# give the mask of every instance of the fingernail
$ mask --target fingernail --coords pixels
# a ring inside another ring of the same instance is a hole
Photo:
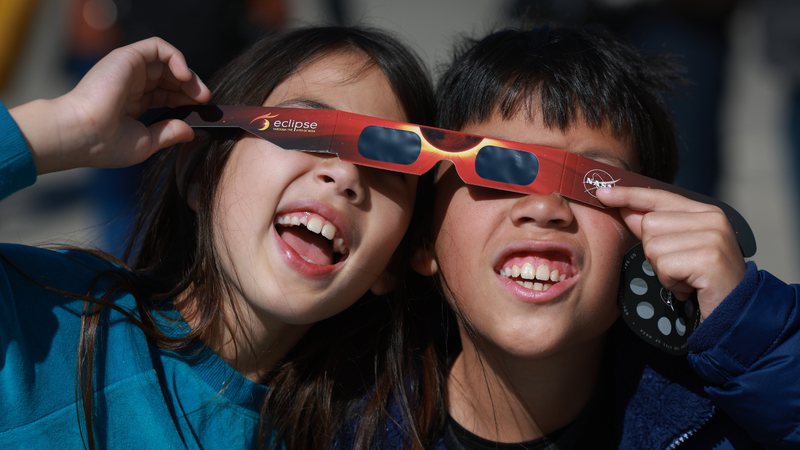
[[[609,192],[612,190],[611,187],[605,186],[601,186],[597,188],[597,191],[598,193],[603,192]]]

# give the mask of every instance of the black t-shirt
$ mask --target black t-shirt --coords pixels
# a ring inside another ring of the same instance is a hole
[[[516,443],[498,443],[477,436],[464,428],[449,416],[446,424],[444,440],[447,450],[570,450],[579,448],[577,444],[583,434],[586,424],[583,415],[566,426],[544,437],[534,440]]]
[[[449,415],[445,426],[444,439],[445,446],[449,450],[576,450],[588,448],[597,449],[612,449],[617,448],[613,422],[612,406],[613,402],[613,389],[608,381],[608,371],[604,371],[595,393],[585,408],[572,422],[540,439],[517,443],[498,443],[480,437],[466,430]]]

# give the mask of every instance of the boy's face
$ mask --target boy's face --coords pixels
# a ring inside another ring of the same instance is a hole
[[[615,210],[603,210],[568,201],[556,194],[528,196],[463,185],[454,170],[446,170],[437,184],[434,217],[434,255],[448,298],[468,319],[479,336],[504,352],[521,357],[544,357],[590,342],[596,342],[612,324],[617,315],[615,303],[622,256],[633,243],[633,238],[621,222]],[[539,113],[533,120],[521,114],[508,121],[496,114],[487,121],[467,126],[464,132],[561,148],[613,165],[626,168],[635,165],[633,150],[605,129],[592,129],[581,120],[566,131],[544,127]]]

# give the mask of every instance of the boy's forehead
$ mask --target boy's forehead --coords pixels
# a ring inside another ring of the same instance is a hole
[[[507,118],[496,112],[485,120],[470,123],[460,130],[468,133],[525,143],[534,144],[558,148],[609,164],[629,170],[638,166],[638,159],[629,140],[617,137],[610,125],[592,127],[580,116],[576,116],[574,121],[565,129],[545,124],[541,114],[528,114],[521,112]]]

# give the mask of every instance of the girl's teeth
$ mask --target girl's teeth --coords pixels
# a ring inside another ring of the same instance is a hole
[[[329,223],[325,223],[320,232],[323,236],[330,240],[332,240],[333,239],[336,232],[336,227],[333,225]]]
[[[333,247],[334,251],[341,253],[344,253],[345,250],[344,241],[342,238],[338,238],[333,241],[334,242]]]
[[[346,250],[343,238],[335,238],[338,229],[331,223],[326,221],[321,217],[307,213],[295,213],[278,217],[276,221],[279,225],[304,226],[310,231],[323,236],[329,240],[334,241],[334,250],[343,254]]]
[[[323,224],[322,220],[317,217],[312,217],[312,218],[308,220],[308,222],[306,226],[308,230],[318,234],[322,231],[323,225]]]

